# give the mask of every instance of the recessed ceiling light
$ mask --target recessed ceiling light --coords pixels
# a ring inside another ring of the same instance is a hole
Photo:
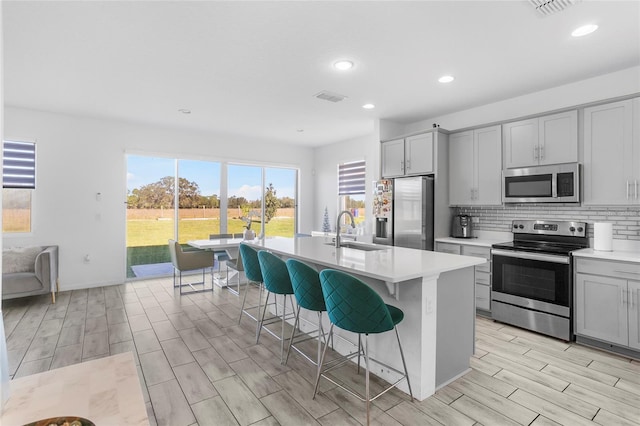
[[[445,75],[441,77],[437,80],[441,83],[448,83],[453,81],[454,79],[454,77],[449,75]]]
[[[574,37],[579,37],[587,35],[597,30],[598,29],[598,25],[592,24],[588,24],[583,26],[582,26],[574,30],[571,34]]]
[[[354,65],[355,64],[351,61],[347,60],[342,60],[338,61],[333,64],[334,68],[335,68],[342,71],[351,69]]]
[[[374,109],[375,107],[375,105],[370,103],[369,103],[362,105],[362,108],[367,109]]]
[[[191,110],[190,109],[182,108],[180,109],[178,109],[178,111],[184,114],[191,114]]]

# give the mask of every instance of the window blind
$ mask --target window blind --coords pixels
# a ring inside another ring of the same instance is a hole
[[[4,141],[3,146],[3,188],[35,189],[35,143],[28,142]]]
[[[365,178],[366,164],[364,160],[341,164],[338,166],[338,173],[339,195],[344,195],[365,194]]]

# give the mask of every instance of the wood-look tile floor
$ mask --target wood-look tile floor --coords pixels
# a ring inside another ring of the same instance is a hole
[[[3,308],[11,377],[19,377],[126,351],[134,353],[151,424],[175,426],[188,425],[356,425],[365,423],[364,404],[323,380],[316,400],[311,399],[314,368],[294,351],[286,367],[279,364],[279,343],[264,332],[255,345],[255,323],[245,317],[239,326],[237,322],[239,307],[238,297],[225,290],[182,296],[175,293],[170,278],[139,281],[120,285],[59,293],[56,305],[46,296],[4,301]],[[478,317],[476,331],[476,352],[470,372],[422,402],[413,402],[404,394],[395,389],[374,402],[372,424],[389,425],[636,425],[640,425],[640,362],[579,345],[550,338]],[[347,366],[339,374],[352,381],[355,369]],[[258,293],[252,290],[249,297],[255,299]]]

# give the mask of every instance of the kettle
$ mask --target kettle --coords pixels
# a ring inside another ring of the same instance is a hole
[[[451,236],[455,238],[473,238],[473,232],[472,217],[468,215],[455,215],[452,220],[451,232]]]

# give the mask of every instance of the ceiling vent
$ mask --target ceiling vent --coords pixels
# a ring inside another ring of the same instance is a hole
[[[336,103],[342,101],[348,97],[346,96],[326,91],[322,91],[314,95],[316,98]]]
[[[575,3],[580,0],[529,0],[530,4],[533,5],[536,10],[543,15],[547,16],[564,10]]]

